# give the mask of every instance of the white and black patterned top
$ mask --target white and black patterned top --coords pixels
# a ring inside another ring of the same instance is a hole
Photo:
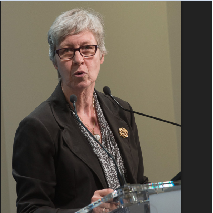
[[[126,171],[124,165],[123,160],[121,156],[119,148],[116,142],[112,132],[103,114],[103,112],[98,101],[96,93],[94,91],[94,102],[99,124],[102,137],[102,144],[105,149],[113,156],[117,164],[120,171],[121,172],[125,175]],[[88,140],[88,141],[97,157],[103,169],[107,183],[108,183],[108,187],[114,189],[114,190],[120,186],[120,184],[117,175],[116,169],[113,161],[104,150],[100,146],[90,135],[76,118],[75,120],[78,124],[81,130],[81,131]],[[74,111],[73,114],[74,116]]]

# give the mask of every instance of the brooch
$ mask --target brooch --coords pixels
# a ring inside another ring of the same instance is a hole
[[[123,128],[119,128],[119,132],[120,136],[124,138],[128,137],[128,132],[125,128],[121,127]]]

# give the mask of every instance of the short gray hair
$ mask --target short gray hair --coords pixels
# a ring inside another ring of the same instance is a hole
[[[100,50],[102,54],[106,55],[107,53],[105,46],[104,38],[103,19],[101,15],[91,9],[86,10],[77,8],[63,13],[59,16],[56,19],[53,23],[48,32],[49,54],[50,59],[55,65],[55,61],[54,59],[56,47],[67,35],[73,35],[78,34],[83,31],[87,30],[92,32],[96,40]]]

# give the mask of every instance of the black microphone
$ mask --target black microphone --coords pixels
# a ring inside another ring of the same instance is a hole
[[[109,95],[117,104],[119,107],[126,111],[134,113],[148,117],[164,122],[165,122],[178,126],[182,127],[181,126],[181,125],[176,123],[161,119],[162,118],[159,118],[152,116],[147,115],[143,113],[135,112],[137,111],[130,110],[123,108],[115,98],[111,95],[111,91],[109,87],[107,86],[106,85],[103,89],[103,93],[104,91],[105,95]]]
[[[71,101],[74,105],[77,100],[76,94],[75,96],[74,94],[70,96],[70,103]]]
[[[73,104],[75,115],[77,119],[90,135],[102,148],[113,161],[115,165],[116,170],[118,179],[121,187],[123,187],[126,183],[126,181],[123,175],[119,170],[118,166],[114,158],[103,146],[94,136],[87,128],[80,119],[77,113],[76,108],[75,101],[76,103],[77,99],[76,94],[75,96],[74,94],[70,96],[70,102],[74,103]]]

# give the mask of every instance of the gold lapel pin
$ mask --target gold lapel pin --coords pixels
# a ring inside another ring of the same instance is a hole
[[[120,136],[124,138],[128,137],[128,132],[125,128],[121,127],[123,128],[119,128],[119,132]]]

